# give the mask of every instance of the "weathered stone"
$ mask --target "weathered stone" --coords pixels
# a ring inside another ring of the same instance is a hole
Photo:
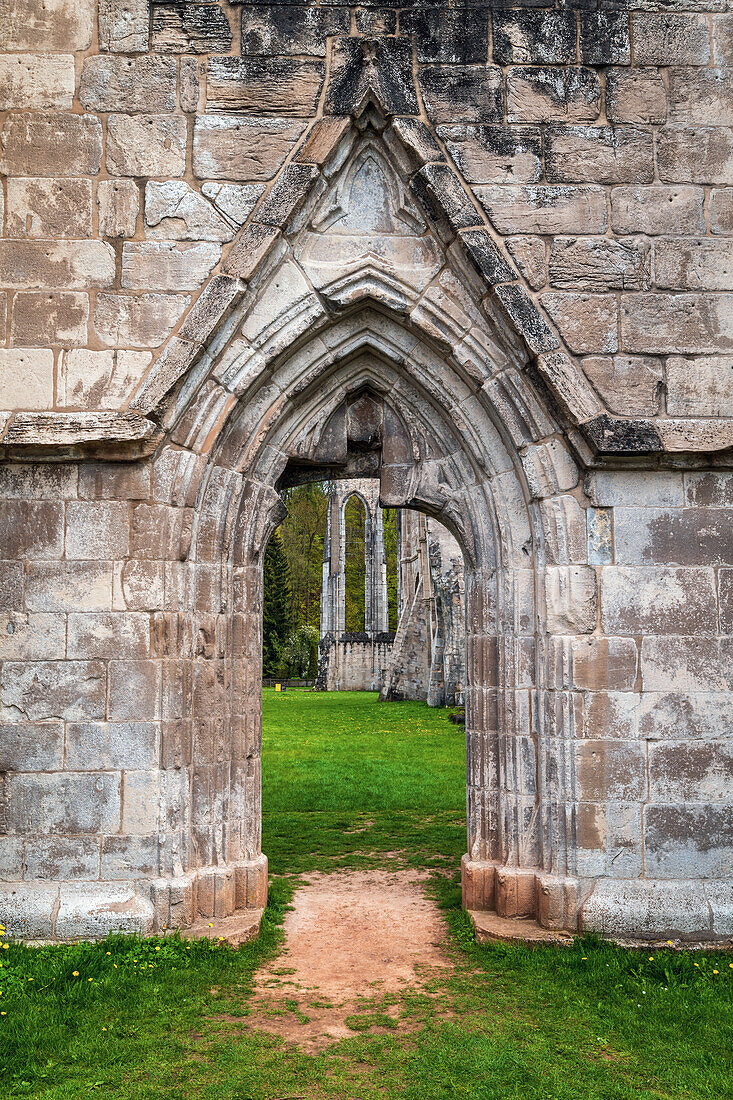
[[[0,562],[0,610],[4,611],[15,610],[22,610],[24,603],[24,570],[22,562]]]
[[[417,188],[420,195],[424,195],[430,207],[437,210],[438,214],[447,218],[454,229],[466,228],[480,224],[480,215],[471,202],[455,171],[448,164],[430,164],[422,167],[416,174],[413,180],[413,186]]]
[[[705,223],[703,208],[704,192],[702,188],[690,186],[618,186],[611,190],[611,227],[616,234],[642,233],[649,235],[665,234],[678,235],[704,233]]]
[[[100,49],[104,51],[127,53],[142,52],[148,49],[149,43],[150,0],[99,0],[98,18],[99,22],[99,39]]]
[[[66,511],[66,528],[65,551],[67,559],[92,559],[101,560],[127,557],[129,553],[129,531],[130,523],[128,505],[122,502],[89,502],[77,501],[68,503]]]
[[[69,881],[98,879],[100,870],[99,842],[96,837],[55,837],[28,839],[25,846],[26,875],[35,879]]]
[[[205,53],[228,52],[232,43],[232,31],[224,11],[216,5],[205,3],[188,3],[184,5],[173,2],[152,4],[151,23],[151,44],[156,51],[178,53]]]
[[[583,359],[582,369],[610,412],[620,415],[645,416],[655,416],[658,412],[664,372],[661,361],[650,357],[613,356],[596,356]]]
[[[710,59],[709,28],[706,14],[634,12],[632,16],[632,33],[634,48],[634,64],[639,65],[707,65]]]
[[[106,670],[103,661],[64,661],[38,662],[28,663],[6,662],[3,667],[0,700],[4,716],[17,715],[24,721],[34,722],[58,717],[62,712],[67,720],[104,718],[106,702]]]
[[[370,90],[376,94],[384,110],[394,115],[414,115],[419,113],[414,83],[412,43],[407,39],[384,37],[368,41],[342,36],[334,41],[331,54],[330,77],[324,106],[328,114],[347,115],[360,105]]]
[[[643,238],[627,239],[623,241],[616,241],[605,238],[569,238],[557,237],[552,241],[549,264],[549,280],[551,286],[561,289],[597,291],[618,290],[644,290],[649,288],[651,280],[649,243]]]
[[[190,297],[185,295],[152,293],[139,295],[97,294],[93,321],[95,332],[103,343],[111,347],[131,347],[154,348],[162,344],[180,318],[190,302]]]
[[[580,58],[583,63],[591,65],[629,65],[631,58],[631,50],[628,15],[622,11],[580,11]]]
[[[27,562],[26,567],[26,606],[29,611],[54,612],[112,610],[112,565],[108,562],[82,561],[63,562]]]
[[[141,722],[119,723],[105,723],[85,722],[81,723],[70,723],[67,727],[66,750],[67,767],[80,769],[87,767],[91,756],[103,768],[138,768],[150,766],[154,763],[156,728],[154,724]]]
[[[582,354],[614,352],[618,349],[618,309],[616,298],[612,295],[551,292],[541,295],[541,302],[556,325],[571,351]]]
[[[654,176],[653,137],[650,132],[634,127],[618,126],[581,127],[551,128],[546,139],[545,171],[548,181],[589,182],[611,184],[629,182],[650,183]]]
[[[67,650],[69,657],[117,659],[143,659],[148,657],[150,644],[148,615],[136,612],[113,612],[109,613],[71,613],[68,618]]]
[[[420,85],[427,113],[433,123],[499,123],[503,121],[503,81],[501,68],[483,65],[470,66],[434,65],[421,65],[420,70]]]
[[[672,296],[664,293],[623,295],[621,301],[621,337],[623,350],[631,352],[666,354],[729,351],[733,336],[733,303],[721,295],[681,294]]]
[[[35,237],[39,238],[70,237],[79,238],[92,236],[92,214],[91,185],[88,180],[74,179],[15,178],[7,180],[7,235],[11,237]]]
[[[94,0],[47,0],[41,7],[33,0],[6,0],[0,11],[0,38],[6,50],[35,50],[61,52],[86,50],[91,46],[94,23]]]
[[[145,191],[145,223],[154,230],[149,235],[172,240],[224,241],[230,240],[234,234],[232,229],[217,213],[212,204],[182,180],[160,182],[152,181],[147,183]]]
[[[731,526],[731,513],[725,509],[686,508],[672,511],[657,507],[649,507],[640,512],[636,509],[619,508],[615,515],[616,560],[620,564],[645,565],[666,563],[684,565],[723,565],[730,561],[733,542],[733,530]]]
[[[521,274],[527,281],[530,287],[535,290],[543,288],[547,284],[548,272],[548,259],[545,241],[541,237],[529,236],[514,236],[506,239],[505,243]]]
[[[150,57],[128,58],[99,55],[84,59],[79,89],[79,100],[85,109],[96,112],[173,111],[176,105],[176,62],[172,59]]]
[[[26,114],[11,114],[4,121],[0,138],[0,171],[10,176],[73,176],[96,175],[100,170],[102,147],[102,130],[100,120],[89,115],[47,113],[42,115]]]
[[[182,176],[185,170],[187,125],[185,119],[179,116],[160,114],[136,115],[110,114],[107,125],[106,166],[112,175],[135,176]]]
[[[260,184],[250,185],[243,185],[209,182],[202,185],[201,191],[213,204],[216,208],[230,223],[237,227],[243,225],[253,210],[264,189],[264,185]]]
[[[113,237],[134,237],[136,230],[136,224],[140,201],[138,186],[134,180],[124,179],[115,179],[99,182],[97,186],[97,199],[99,226],[99,231],[102,236]]]
[[[503,282],[513,281],[517,279],[517,274],[507,263],[504,257],[486,229],[481,228],[466,230],[459,230],[459,237],[474,263],[486,282],[492,285]]]
[[[584,424],[590,417],[599,415],[602,411],[602,407],[592,389],[587,384],[570,357],[565,352],[557,351],[549,354],[541,354],[536,357],[536,368],[540,375],[550,387],[561,405],[574,420]]]
[[[651,802],[684,803],[691,789],[695,789],[697,801],[714,803],[724,801],[733,776],[733,756],[730,742],[723,739],[701,742],[677,740],[666,744],[651,744],[649,754],[650,798]]]
[[[221,246],[213,243],[189,244],[178,244],[166,241],[154,242],[128,242],[123,245],[121,283],[124,288],[144,289],[155,288],[162,290],[193,290],[199,288],[221,258]]]
[[[269,58],[247,59],[231,57],[211,57],[208,64],[207,85],[207,104],[210,109],[250,111],[308,117],[315,111],[325,72],[325,64],[319,61],[292,60],[285,58]]]
[[[223,265],[223,271],[232,276],[237,276],[245,280],[249,279],[259,264],[269,253],[280,236],[280,230],[274,227],[263,226],[255,222],[250,222],[239,236],[226,259]]]
[[[318,7],[310,6],[300,7],[274,4],[263,7],[245,7],[242,12],[241,37],[243,57],[275,57],[285,55],[306,55],[312,57],[325,57],[327,36],[348,34],[351,29],[348,8],[326,6]]]
[[[75,84],[74,61],[72,54],[0,54],[0,110],[71,108]]]
[[[493,40],[493,57],[495,62],[502,65],[517,64],[554,64],[571,63],[576,60],[576,25],[573,12],[538,12],[521,10],[509,12],[492,12]]]
[[[197,118],[194,129],[193,157],[195,174],[199,177],[232,180],[267,180],[273,176],[304,130],[304,123],[294,120],[249,118],[238,116],[210,115]]]
[[[61,288],[87,290],[93,287],[103,287],[111,284],[115,275],[114,255],[109,245],[96,241],[7,241],[0,241],[0,279],[6,287],[21,289],[48,289]]]
[[[318,177],[318,170],[315,166],[304,164],[292,164],[285,166],[257,211],[257,222],[264,225],[284,226],[289,218],[300,206]]]
[[[551,634],[583,634],[590,633],[595,629],[597,610],[596,571],[588,566],[575,565],[547,567],[546,572],[547,628]]]
[[[9,350],[0,348],[0,408],[5,409],[21,408],[26,409],[50,409],[53,405],[53,382],[54,360],[53,352],[49,349]]]
[[[660,74],[652,70],[612,70],[607,74],[606,87],[606,111],[608,119],[617,123],[656,124],[665,122],[667,118],[667,90]]]
[[[733,241],[703,239],[659,240],[654,244],[654,260],[655,282],[658,287],[675,290],[705,290],[720,291],[733,289]]]
[[[22,292],[14,294],[11,325],[11,343],[15,346],[37,347],[46,344],[57,344],[63,347],[80,346],[86,343],[88,337],[89,299],[87,294],[70,291]]]
[[[401,16],[401,33],[414,36],[417,47],[418,62],[438,62],[462,65],[486,62],[488,50],[488,20],[486,9],[469,7],[453,10],[442,7],[422,7],[406,11]]]
[[[66,772],[46,775],[14,775],[8,793],[10,808],[14,818],[22,825],[18,832],[33,833],[39,819],[43,820],[47,832],[51,834],[96,833],[116,830],[119,822],[120,806],[120,784],[118,776],[101,773]]]
[[[535,352],[551,351],[558,346],[558,341],[542,315],[523,287],[505,284],[496,288],[497,296],[529,347]]]
[[[680,878],[687,876],[715,879],[726,875],[733,855],[733,816],[730,812],[730,806],[703,805],[648,805],[645,809],[645,865],[647,872],[657,878]]]
[[[715,64],[721,66],[723,65],[729,67],[733,64],[733,14],[714,15],[712,22],[713,26],[714,53]]]
[[[725,471],[690,471],[685,474],[685,503],[695,505],[718,507],[733,507],[733,475]]]
[[[647,566],[643,568],[608,567],[603,570],[601,585],[601,621],[604,631],[613,635],[666,634],[689,634],[704,635],[716,632],[716,597],[713,569],[677,569]]]
[[[673,69],[670,73],[670,122],[693,124],[708,123],[720,126],[733,126],[733,91],[731,87],[730,72],[726,69]]]
[[[498,231],[504,233],[525,233],[532,232],[544,234],[569,233],[597,233],[605,231],[607,223],[605,194],[601,188],[593,187],[550,186],[541,185],[530,187],[510,185],[475,187],[475,193]]]
[[[534,182],[542,176],[542,142],[539,128],[533,127],[485,126],[439,126],[438,132],[467,182],[483,184],[500,183]]]
[[[601,108],[601,88],[599,78],[592,70],[580,68],[516,68],[509,69],[507,80],[507,118],[509,122],[557,122],[562,119],[569,123],[574,123],[595,121],[599,117]]]
[[[182,58],[179,65],[179,103],[181,110],[187,113],[193,113],[197,111],[203,82],[200,78],[205,76],[205,65],[196,58]]]
[[[0,636],[0,659],[22,661],[55,660],[63,659],[65,655],[64,619],[56,614],[38,613],[7,613],[2,616],[2,632]],[[39,517],[37,511],[29,510],[31,520],[37,524],[36,531],[43,522],[43,517]],[[16,513],[10,520],[23,522],[29,516]],[[57,552],[50,543],[46,548],[47,556],[52,556]],[[23,556],[32,556],[21,543],[20,551]],[[3,515],[0,508],[0,515],[5,523],[7,513]],[[32,530],[29,538],[34,539]]]
[[[728,416],[733,408],[733,357],[701,357],[692,359],[673,356],[668,359],[666,369],[667,395],[667,412],[675,416]]]
[[[581,798],[591,800],[644,801],[646,796],[646,764],[644,748],[639,743],[608,740],[587,740],[576,745],[576,762],[578,781]]]
[[[733,184],[733,131],[725,128],[711,126],[679,127],[666,126],[659,131],[657,149],[658,170],[660,179],[665,182],[686,182],[714,184]]]
[[[733,188],[726,189],[711,189],[708,208],[710,231],[714,233],[727,234],[733,234]]]

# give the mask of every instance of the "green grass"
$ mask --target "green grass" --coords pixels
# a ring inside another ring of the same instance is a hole
[[[113,938],[101,944],[29,949],[13,944],[0,953],[0,1099],[31,1096],[52,1100],[85,1097],[125,1100],[233,1100],[405,1098],[409,1100],[640,1100],[720,1098],[732,1095],[733,954],[622,950],[589,938],[564,947],[477,946],[461,908],[456,869],[465,846],[463,733],[442,712],[414,704],[379,704],[374,695],[267,694],[263,757],[264,839],[273,877],[269,904],[259,941],[236,952],[214,944]],[[252,974],[278,950],[281,922],[299,874],[316,869],[375,865],[384,862],[435,869],[431,888],[447,919],[455,969],[400,998],[396,1021],[376,1002],[348,1019],[354,1036],[314,1056],[286,1047],[275,1037],[245,1031]]]

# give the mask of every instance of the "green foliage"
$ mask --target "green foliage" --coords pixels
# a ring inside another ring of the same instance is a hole
[[[397,558],[399,523],[399,510],[392,508],[383,509],[383,523],[385,550],[388,602],[388,628],[393,633],[397,631],[398,617],[398,570],[399,566]]]
[[[327,517],[327,483],[312,483],[287,489],[282,496],[289,513],[279,529],[290,570],[291,588],[289,631],[304,625],[318,627],[320,622],[320,596],[322,577],[323,551]]]
[[[291,572],[280,532],[276,530],[266,547],[263,570],[264,574],[263,609],[263,675],[267,677],[276,675],[281,650],[289,634],[291,618]]]
[[[290,634],[282,650],[278,674],[285,678],[305,679],[309,677],[310,671],[313,667],[314,659],[317,669],[317,654],[319,638],[319,631],[313,626],[303,626]]]
[[[345,532],[344,561],[345,583],[345,628],[348,633],[363,632],[365,628],[365,551],[366,513],[364,503],[358,495],[354,494],[348,500],[344,510]]]

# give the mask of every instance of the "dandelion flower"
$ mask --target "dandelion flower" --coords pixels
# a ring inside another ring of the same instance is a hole
[[[714,969],[712,973],[716,975],[720,972],[716,969]]]
[[[107,956],[111,956],[111,952],[107,951],[106,954]]]
[[[75,970],[75,971],[72,972],[72,976],[79,976],[79,972]]]
[[[93,978],[91,976],[89,979],[88,977],[88,982],[93,982]]]
[[[117,967],[118,969],[117,964],[113,964],[113,966],[116,970]]]
[[[3,949],[7,949],[9,948],[9,944],[7,943],[3,943],[5,944],[2,944]]]
[[[649,959],[649,961],[653,961],[654,957],[655,956],[650,956]]]
[[[213,927],[213,923],[212,922],[208,922],[208,927]]]
[[[692,965],[694,965],[694,967],[699,968],[699,964],[696,962]]]
[[[160,951],[160,946],[156,946],[155,950],[158,951]]]
[[[107,1030],[106,1027],[102,1027],[102,1031],[106,1031]]]

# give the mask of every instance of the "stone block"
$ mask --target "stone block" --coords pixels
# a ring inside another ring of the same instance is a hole
[[[728,508],[733,506],[733,474],[725,471],[690,471],[685,474],[685,503],[693,505]]]
[[[97,295],[93,321],[95,332],[103,343],[113,347],[156,348],[164,342],[190,303],[190,295],[148,293],[136,295],[108,294]]]
[[[696,940],[710,935],[710,908],[700,883],[685,882],[676,884],[645,879],[620,881],[610,879],[599,880],[581,910],[580,923],[582,930],[634,938],[665,939],[671,937]]]
[[[639,697],[635,692],[613,691],[592,691],[585,696],[585,722],[583,730],[584,736],[592,740],[607,739],[618,741],[627,741],[635,739],[638,735],[638,721]]]
[[[49,774],[13,774],[8,781],[8,817],[15,822],[17,833],[32,836],[40,831],[47,834],[85,834],[117,831],[120,823],[120,776],[93,771],[88,773],[60,772]]]
[[[100,661],[56,661],[17,663],[7,661],[3,667],[0,700],[5,718],[15,716],[22,721],[33,722],[62,717],[67,720],[78,720],[88,718],[105,718],[106,680],[105,664]]]
[[[618,308],[615,296],[607,294],[589,294],[553,292],[543,294],[540,299],[542,305],[558,328],[570,351],[583,354],[613,352],[618,349]]]
[[[631,57],[629,18],[625,11],[580,11],[580,60],[585,64],[597,66],[608,65],[629,65]]]
[[[708,65],[710,58],[710,32],[708,18],[705,13],[647,12],[632,12],[633,64],[641,66]]]
[[[182,290],[198,290],[221,258],[221,245],[209,242],[186,244],[180,244],[167,241],[149,242],[125,242],[122,251],[122,287],[131,289]]]
[[[679,879],[685,877],[703,879],[727,878],[733,863],[733,816],[730,805],[691,804],[685,805],[648,805],[645,809],[645,865],[646,873],[657,878]]]
[[[232,31],[225,12],[215,4],[190,2],[183,5],[175,2],[152,4],[151,21],[151,47],[158,53],[200,53],[207,54],[230,51],[232,43]]]
[[[284,167],[257,211],[257,220],[260,224],[274,226],[284,226],[293,213],[300,208],[319,177],[318,167],[307,164],[289,164]]]
[[[670,108],[669,117],[671,122],[696,125],[707,123],[719,126],[733,126],[733,90],[731,83],[729,70],[708,68],[702,69],[683,68],[670,70]]]
[[[552,351],[558,347],[558,340],[548,325],[540,311],[524,288],[515,284],[505,284],[497,287],[495,293],[511,320],[530,349],[536,353]]]
[[[704,193],[703,188],[691,186],[670,186],[652,185],[648,186],[618,186],[611,190],[611,227],[615,233],[624,234],[643,233],[647,235],[667,234],[676,236],[704,233],[705,221],[703,209]]]
[[[655,124],[664,123],[667,118],[667,88],[659,72],[651,69],[634,70],[612,70],[607,74],[606,87],[606,112],[609,120],[616,123]]]
[[[151,471],[149,466],[138,463],[134,464],[122,462],[116,464],[108,461],[88,462],[80,465],[78,490],[80,499],[93,500],[109,499],[114,500],[138,500],[147,499],[151,493]]]
[[[421,90],[427,114],[433,123],[501,123],[504,115],[502,70],[498,67],[479,65],[472,66],[426,65],[419,68]]]
[[[153,836],[145,837],[125,835],[102,838],[101,873],[103,878],[110,881],[144,879],[154,877],[158,872],[158,838]]]
[[[182,180],[169,181],[148,181],[145,191],[145,224],[152,229],[148,236],[176,240],[206,241],[219,242],[231,240],[235,231],[220,215],[213,204]]]
[[[112,612],[108,613],[73,613],[68,616],[68,657],[118,659],[144,659],[149,656],[150,644],[149,618],[147,614],[136,612]]]
[[[583,563],[587,558],[586,539],[586,522],[585,513],[574,496],[566,494],[540,502],[540,514],[544,537],[546,559],[549,565],[565,565]]]
[[[696,741],[720,738],[721,731],[729,728],[733,717],[733,698],[730,694],[702,691],[691,693],[678,690],[672,690],[667,692],[644,691],[639,709],[639,735],[649,741],[667,742],[673,739]]]
[[[306,123],[288,119],[271,119],[225,115],[209,115],[196,118],[194,130],[193,159],[195,175],[206,179],[216,179],[254,181],[270,179],[277,171],[303,132]]]
[[[325,57],[327,36],[349,34],[350,24],[349,11],[344,7],[320,6],[297,6],[272,4],[265,7],[244,7],[242,11],[241,32],[241,52],[243,57],[278,57],[290,55],[299,55],[311,57]]]
[[[100,871],[100,843],[98,837],[73,837],[56,836],[28,838],[25,845],[25,857],[26,875],[28,879],[69,881],[98,879]]]
[[[733,130],[715,126],[665,126],[658,132],[657,147],[657,158],[659,177],[663,182],[687,182],[718,185],[733,184]]]
[[[724,234],[733,234],[733,188],[711,189],[708,205],[709,226],[711,233]]]
[[[572,684],[581,690],[600,691],[632,692],[636,684],[638,667],[638,656],[636,643],[633,639],[622,637],[602,638],[593,637],[572,639],[571,644],[572,666]]]
[[[601,582],[601,622],[604,632],[613,635],[667,634],[714,634],[717,630],[717,616],[715,578],[712,569],[698,568],[669,568],[661,566],[647,566],[643,568],[608,567],[603,570]]]
[[[24,841],[22,837],[10,836],[0,836],[0,881],[5,883],[19,881],[23,879],[25,865],[24,860]],[[3,919],[10,925],[9,915],[4,911]]]
[[[64,728],[61,720],[34,723],[16,720],[10,721],[0,721],[0,772],[22,772],[59,770],[62,766],[64,746]]]
[[[98,210],[99,230],[101,236],[110,237],[134,237],[140,202],[138,184],[132,179],[115,179],[98,182],[96,198]]]
[[[66,529],[65,552],[68,559],[91,560],[119,559],[127,557],[129,552],[129,513],[127,504],[122,502],[93,502],[79,501],[68,503],[66,511]]]
[[[651,281],[650,247],[646,238],[634,238],[620,241],[604,238],[557,237],[553,240],[550,251],[549,270],[550,286],[565,290],[581,290],[594,291],[648,289]]]
[[[157,832],[159,824],[159,798],[160,774],[157,770],[153,771],[127,770],[123,778],[123,798],[122,829],[125,834],[145,836]]]
[[[675,416],[700,416],[729,417],[733,408],[733,357],[720,356],[689,358],[674,356],[667,360],[666,376],[667,384],[667,412]]]
[[[16,289],[33,289],[52,290],[57,288],[87,290],[94,287],[104,287],[110,285],[115,277],[115,265],[114,254],[110,246],[103,242],[91,240],[81,241],[33,241],[5,240],[0,242],[0,280],[5,287]]]
[[[652,803],[685,803],[689,798],[690,792],[695,791],[695,801],[712,803],[728,801],[733,780],[733,745],[730,740],[716,740],[694,741],[676,740],[672,742],[653,743],[649,745],[649,798]]]
[[[597,609],[596,574],[594,568],[575,564],[574,566],[555,566],[546,568],[547,628],[550,634],[585,634],[595,630]]]
[[[615,515],[615,529],[617,561],[621,564],[725,565],[733,561],[733,512],[725,509],[691,508],[669,510],[651,507],[642,510],[618,508]]]
[[[91,46],[94,23],[94,0],[46,0],[42,6],[31,0],[5,0],[0,11],[0,39],[7,51],[33,50],[55,52],[71,52],[85,50]]]
[[[733,65],[733,14],[722,14],[713,16],[712,22],[713,26],[714,58],[716,65],[729,67]]]
[[[561,234],[604,233],[607,227],[606,196],[601,187],[526,186],[506,184],[474,188],[475,193],[497,230],[502,233]]]
[[[149,47],[150,0],[99,0],[98,16],[99,28],[99,42],[100,50],[118,53],[146,52]]]
[[[265,188],[264,184],[250,185],[241,185],[213,182],[203,183],[201,190],[228,222],[236,227],[243,225],[251,213]]]
[[[576,23],[574,13],[569,11],[565,12],[533,11],[520,10],[506,12],[492,11],[493,41],[493,59],[499,65],[523,64],[570,64],[576,61]]]
[[[71,291],[23,292],[14,294],[11,327],[11,343],[17,347],[35,347],[46,344],[52,344],[68,347],[83,345],[88,341],[89,299],[87,294]]]
[[[158,719],[160,715],[160,663],[153,661],[110,661],[108,670],[109,684],[107,718],[114,722],[134,719],[143,720]]]
[[[655,416],[658,412],[664,372],[661,361],[649,357],[613,356],[596,356],[585,358],[582,363],[584,373],[596,390],[610,412],[620,415]]]
[[[181,176],[185,173],[187,123],[184,117],[165,114],[140,114],[136,115],[110,114],[107,123],[106,165],[109,174],[125,176]]]
[[[22,562],[0,561],[0,610],[5,611],[22,609],[24,605],[24,570]]]
[[[228,57],[210,57],[208,64],[207,85],[207,107],[212,110],[228,110],[308,117],[315,112],[325,73],[325,63],[317,60],[297,60],[286,58],[264,58],[250,59]],[[264,178],[253,175],[249,178]]]
[[[644,690],[655,692],[672,692],[686,694],[704,692],[731,692],[733,688],[733,637],[709,638],[670,636],[647,636],[642,641],[642,671]]]
[[[61,940],[102,939],[110,933],[144,936],[152,935],[154,923],[154,909],[148,898],[138,895],[130,884],[100,883],[79,883],[72,886],[62,886],[59,892],[59,903],[55,926],[56,937]]]
[[[16,54],[0,55],[0,111],[19,109],[63,109],[72,107],[75,84],[74,59],[72,54]]]
[[[6,232],[9,237],[50,238],[65,237],[82,238],[92,236],[92,217],[91,184],[89,180],[64,178],[16,178],[7,180]]]
[[[546,178],[553,182],[585,182],[597,184],[636,183],[651,183],[654,177],[653,137],[651,131],[629,126],[570,126],[563,128],[550,128],[546,140],[545,167]]]
[[[466,7],[453,10],[442,7],[418,7],[402,13],[400,19],[400,34],[414,36],[418,62],[436,62],[463,65],[486,62],[488,54],[488,14],[485,8]]]
[[[647,790],[645,746],[634,741],[599,740],[583,740],[575,745],[577,780],[580,798],[585,801],[607,801],[641,802],[646,799]]]
[[[514,123],[534,122],[539,123],[578,123],[595,121],[599,117],[601,109],[601,87],[599,78],[592,70],[580,68],[528,68],[516,67],[509,69],[507,79],[507,121]]]
[[[51,500],[55,501],[75,498],[77,494],[77,470],[75,465],[63,462],[53,463],[14,462],[14,463],[0,465],[0,494],[6,498],[33,498],[37,500]]]
[[[130,610],[139,611],[159,610],[166,606],[165,591],[165,575],[162,563],[145,561],[130,561],[123,566],[122,579],[122,589],[126,605]]]
[[[8,410],[15,409],[49,409],[53,407],[53,388],[54,358],[52,349],[37,349],[20,350],[0,348],[0,408]]]
[[[654,507],[678,508],[684,504],[683,483],[682,475],[678,472],[668,471],[616,470],[612,471],[596,471],[586,477],[586,492],[592,503],[599,506],[612,507],[622,506],[631,508],[635,507],[643,509]]]
[[[439,134],[467,182],[479,184],[533,182],[542,177],[542,146],[541,133],[538,127],[513,127],[501,125],[461,126],[438,126]]]
[[[174,111],[176,104],[177,67],[174,59],[155,57],[121,57],[97,55],[85,58],[83,64],[79,88],[79,100],[84,108],[92,112],[149,112]]]
[[[61,557],[63,543],[64,503],[42,500],[4,499],[0,501],[0,528],[2,544],[2,557],[8,559],[52,559]]]
[[[676,290],[706,290],[717,291],[733,289],[733,240],[699,238],[682,240],[661,240],[654,243],[654,259],[655,283],[660,288]]]
[[[150,365],[151,357],[150,352],[134,351],[89,351],[84,348],[64,353],[58,370],[58,404],[60,408],[93,409],[100,408],[111,409],[123,407],[137,387]]]
[[[112,609],[112,568],[109,562],[80,561],[44,562],[26,562],[25,587],[26,610],[34,612],[103,611]]]
[[[548,260],[546,243],[543,238],[534,236],[513,236],[505,239],[505,243],[520,272],[531,288],[535,290],[543,288],[547,284],[548,272]]]
[[[101,165],[102,135],[101,123],[97,118],[87,115],[56,113],[39,114],[11,114],[4,121],[0,135],[0,172],[10,176],[58,176],[71,177],[98,174]]]
[[[67,768],[80,770],[91,769],[136,769],[153,767],[157,762],[157,725],[153,722],[87,722],[78,723],[67,723],[65,762]],[[117,827],[103,831],[117,832]]]
[[[733,338],[733,302],[725,295],[685,293],[672,295],[661,293],[621,295],[621,344],[624,351],[663,354],[729,352]]]

